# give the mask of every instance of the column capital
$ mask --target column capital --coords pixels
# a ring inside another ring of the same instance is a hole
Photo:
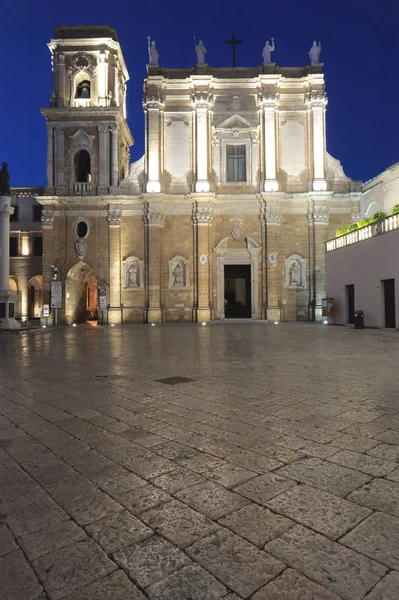
[[[266,225],[275,225],[280,226],[283,220],[283,216],[279,209],[278,205],[269,205],[265,202],[261,207],[260,213],[259,217],[261,222]]]
[[[42,227],[44,229],[49,229],[53,228],[54,222],[54,212],[53,208],[43,208],[41,217]]]
[[[308,210],[307,217],[309,226],[316,225],[327,225],[329,221],[329,209],[327,204],[316,204],[314,200],[310,199],[308,202]]]
[[[202,109],[209,110],[213,108],[214,104],[214,98],[212,94],[205,92],[197,92],[192,95],[191,100],[191,107],[195,110]]]
[[[325,108],[328,103],[328,99],[326,93],[315,90],[308,93],[305,98],[305,105],[309,108]]]
[[[165,104],[159,95],[158,97],[153,96],[148,96],[143,99],[142,105],[144,110],[162,110],[165,106]]]
[[[118,125],[116,124],[112,124],[109,129],[110,129],[112,135],[114,135],[118,133],[119,129]]]
[[[110,207],[109,206],[108,211],[107,219],[109,226],[110,227],[120,227],[121,225],[121,209]]]
[[[270,111],[274,111],[279,107],[280,101],[280,94],[271,90],[266,90],[258,94],[257,101],[258,107]]]
[[[209,225],[212,223],[213,215],[213,208],[208,204],[206,205],[195,202],[193,204],[193,220],[195,224],[202,225]]]
[[[109,128],[106,124],[99,124],[97,127],[98,130],[100,134],[102,134],[107,133],[107,132]]]
[[[144,208],[143,221],[145,225],[150,227],[153,226],[159,226],[157,227],[163,226],[164,220],[164,216],[161,212],[159,206],[146,205]]]

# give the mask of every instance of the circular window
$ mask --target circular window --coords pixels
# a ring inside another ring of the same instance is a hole
[[[76,234],[79,238],[83,238],[87,236],[88,232],[88,226],[86,222],[82,221],[80,221],[76,226]]]

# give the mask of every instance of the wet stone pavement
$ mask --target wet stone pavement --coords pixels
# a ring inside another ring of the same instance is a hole
[[[399,339],[395,332],[348,329],[309,324],[270,325],[251,322],[209,326],[185,325],[62,328],[52,331],[0,335],[0,595],[2,600],[232,600],[399,600],[399,405],[397,375]]]

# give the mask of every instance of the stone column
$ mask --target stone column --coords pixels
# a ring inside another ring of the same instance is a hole
[[[98,74],[98,105],[103,107],[107,106],[108,98],[108,92],[107,88],[108,80],[108,64],[107,60],[109,51],[105,51],[99,53]]]
[[[195,111],[196,133],[196,175],[195,192],[209,192],[210,188],[209,179],[209,131],[210,127],[209,120],[209,112],[213,105],[213,96],[206,94],[199,94],[193,97],[192,106]]]
[[[151,98],[144,101],[143,106],[146,117],[146,139],[147,169],[147,180],[146,191],[149,193],[158,193],[161,191],[160,176],[160,145],[161,141],[160,128],[160,113],[164,106],[160,99]]]
[[[263,317],[270,321],[280,321],[281,317],[280,302],[280,273],[278,265],[279,261],[280,237],[280,227],[282,220],[282,216],[277,205],[274,203],[265,202],[261,210],[261,219],[265,238],[262,245],[265,247],[263,270],[265,282],[264,283],[265,303],[266,305],[263,310]]]
[[[202,203],[196,201],[194,204],[193,217],[194,225],[196,229],[197,250],[196,263],[197,287],[197,322],[205,322],[209,321],[211,317],[210,306],[210,249],[209,231],[213,216],[213,209],[208,202]]]
[[[108,312],[108,321],[110,324],[115,323],[121,323],[122,319],[121,294],[121,242],[120,238],[121,212],[120,207],[109,205],[107,218],[109,227],[109,258],[110,274],[109,278],[110,284],[109,307]]]
[[[0,329],[16,329],[21,326],[15,319],[15,304],[17,299],[16,295],[11,292],[9,288],[9,238],[10,224],[9,220],[14,211],[11,205],[11,197],[7,195],[1,195],[0,198]]]
[[[318,93],[312,93],[308,99],[307,104],[308,108],[311,112],[311,121],[313,136],[312,135],[313,151],[313,191],[323,191],[327,190],[326,171],[326,154],[325,115],[327,100],[325,94],[321,95]]]
[[[161,244],[161,229],[164,218],[160,211],[160,207],[159,203],[150,203],[145,207],[143,219],[146,229],[147,251],[146,279],[148,304],[147,309],[147,322],[150,323],[162,322],[161,295],[161,264],[160,260]]]
[[[56,159],[55,162],[56,172],[55,176],[56,188],[56,193],[60,194],[64,194],[65,180],[65,168],[64,145],[64,136],[65,128],[61,126],[56,126],[55,129]]]
[[[260,95],[258,101],[258,105],[263,114],[263,135],[264,145],[263,150],[265,179],[263,187],[264,191],[278,191],[277,172],[277,153],[276,142],[277,138],[276,129],[277,109],[279,105],[279,95],[274,93],[265,93]]]
[[[65,59],[65,54],[58,54],[58,63],[57,67],[58,72],[57,76],[58,82],[58,89],[56,90],[57,96],[58,106],[63,107],[68,104],[66,97],[66,82]]]
[[[115,124],[110,127],[111,135],[111,192],[116,193],[118,186],[118,145],[119,139],[118,130],[118,126]]]
[[[54,131],[53,126],[47,125],[47,162],[46,166],[47,178],[47,185],[50,189],[54,187]]]
[[[321,308],[322,300],[325,296],[325,246],[327,226],[329,221],[329,213],[328,200],[322,199],[310,199],[308,202],[308,222],[310,229],[310,237],[309,276],[311,295],[310,310],[311,320],[321,320]]]
[[[99,137],[99,183],[98,194],[100,195],[106,193],[110,184],[109,150],[109,126],[105,124],[98,125]]]

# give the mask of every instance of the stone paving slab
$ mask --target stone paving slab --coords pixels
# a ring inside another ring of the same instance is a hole
[[[386,460],[382,460],[373,456],[358,453],[346,450],[334,454],[329,459],[330,462],[336,463],[376,477],[380,477],[386,475],[390,472],[395,469],[397,463]]]
[[[282,563],[226,529],[222,530],[202,540],[187,548],[187,552],[191,558],[200,564],[231,589],[243,598],[247,598],[254,592],[281,572],[285,568]]]
[[[39,600],[43,593],[43,589],[39,582],[35,573],[25,558],[21,550],[17,550],[0,558],[0,591],[2,600]]]
[[[18,547],[15,541],[14,537],[8,528],[4,524],[0,524],[0,557],[5,555],[19,548]]]
[[[267,509],[254,504],[246,506],[224,518],[219,520],[219,523],[258,547],[263,548],[266,543],[277,537],[295,524],[292,520],[276,514]]]
[[[197,565],[187,565],[178,571],[159,581],[148,587],[146,591],[150,600],[186,600],[219,600],[226,595],[227,589],[204,569]]]
[[[371,515],[340,540],[341,543],[378,561],[392,569],[399,570],[399,519],[386,514],[377,512]]]
[[[46,591],[52,600],[58,600],[115,570],[116,566],[93,540],[88,539],[76,542],[43,556],[32,563],[34,568]]]
[[[276,474],[294,479],[301,482],[330,492],[337,495],[344,497],[351,492],[370,480],[371,476],[359,472],[349,468],[312,458],[303,459],[279,469]]]
[[[238,486],[233,490],[250,499],[264,506],[268,500],[290,488],[297,485],[295,481],[273,473],[259,476],[250,480],[245,483]]]
[[[398,596],[399,584],[399,572],[391,572],[386,575],[365,598],[364,600],[397,600]]]
[[[114,554],[114,559],[122,568],[128,572],[130,578],[141,587],[144,588],[176,571],[191,562],[185,553],[159,535],[154,535],[139,543],[134,544]]]
[[[236,493],[232,492],[213,482],[209,481],[205,481],[177,493],[176,498],[184,502],[208,517],[213,520],[217,520],[226,515],[248,504],[249,500]]]
[[[268,501],[267,506],[274,511],[292,519],[334,540],[342,536],[371,514],[370,510],[331,494],[306,485],[298,485]]]
[[[77,592],[67,596],[65,600],[146,600],[146,596],[137,588],[121,570],[117,570],[112,573],[81,589]]]
[[[386,568],[374,561],[367,558],[363,555],[348,549],[335,542],[300,525],[296,525],[283,535],[267,544],[264,549],[272,555],[343,598],[343,600],[361,600],[364,596],[385,574]]]
[[[399,483],[382,479],[374,479],[374,480],[354,492],[348,496],[349,500],[377,511],[385,512],[399,518]]]
[[[153,530],[146,526],[138,519],[131,515],[126,511],[121,511],[93,523],[86,528],[87,533],[100,545],[107,554],[112,553],[133,543],[133,542],[140,541],[153,534]]]
[[[279,577],[255,593],[251,600],[341,600],[337,595],[329,591],[323,587],[305,577],[293,569],[287,569]]]
[[[30,561],[32,561],[44,555],[52,552],[72,543],[85,539],[87,536],[84,530],[71,520],[54,523],[48,527],[45,527],[35,532],[23,536],[18,539],[18,543]]]

